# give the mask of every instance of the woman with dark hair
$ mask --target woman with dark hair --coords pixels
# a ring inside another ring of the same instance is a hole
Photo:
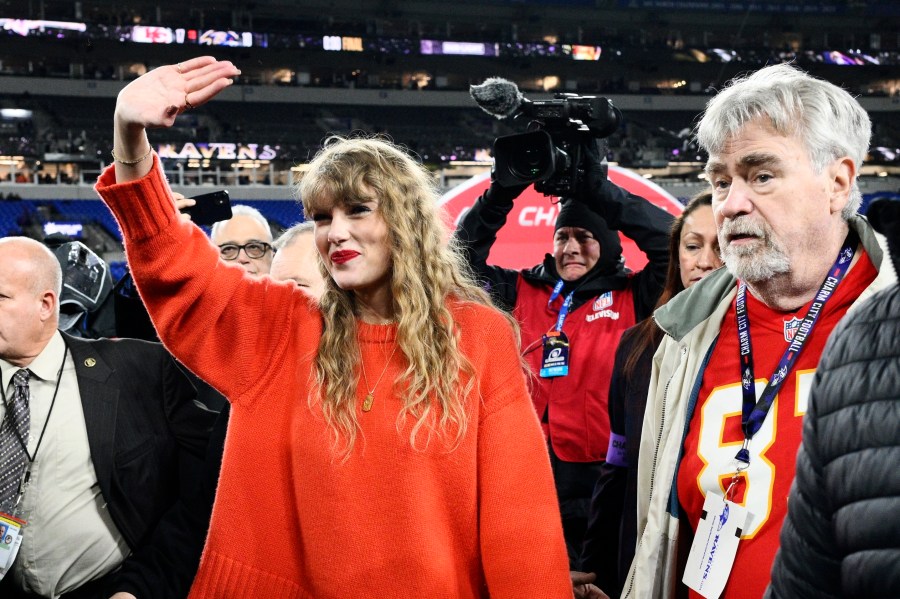
[[[611,435],[607,458],[597,482],[592,500],[591,513],[581,557],[581,570],[598,574],[596,584],[612,597],[618,597],[633,557],[636,540],[636,466],[640,443],[641,429],[649,385],[652,358],[663,336],[652,317],[648,317],[623,333],[616,355],[609,396],[609,412]],[[693,197],[672,226],[669,244],[670,258],[665,285],[656,307],[664,305],[676,294],[697,282],[722,264],[711,204],[711,192],[705,191]]]
[[[298,187],[305,214],[314,224],[314,236],[326,288],[318,303],[292,284],[252,277],[223,261],[200,229],[178,218],[172,195],[144,130],[172,125],[177,114],[210,100],[240,73],[231,63],[203,57],[155,69],[130,83],[118,95],[115,120],[115,165],[101,175],[97,188],[122,228],[129,265],[162,340],[182,362],[230,399],[231,414],[210,528],[190,599],[245,598],[331,599],[350,596],[455,598],[520,597],[570,599],[573,593],[546,445],[528,394],[514,326],[471,278],[437,208],[437,188],[427,170],[394,144],[378,139],[330,139],[311,163]]]

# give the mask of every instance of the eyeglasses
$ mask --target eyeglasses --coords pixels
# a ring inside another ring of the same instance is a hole
[[[226,244],[219,246],[220,255],[223,260],[236,260],[242,248],[249,258],[254,259],[262,258],[273,247],[269,244],[264,242],[252,241],[244,245],[230,244]]]

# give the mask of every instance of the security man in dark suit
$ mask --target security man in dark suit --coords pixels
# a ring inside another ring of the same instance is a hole
[[[39,597],[73,599],[118,599],[177,596],[167,592],[172,564],[167,549],[180,531],[158,526],[185,491],[179,481],[198,473],[215,415],[198,404],[193,385],[160,344],[134,340],[88,340],[71,337],[57,331],[62,274],[57,258],[42,244],[26,237],[0,238],[0,521],[17,530],[15,542],[6,550],[0,541],[0,597],[11,599]]]

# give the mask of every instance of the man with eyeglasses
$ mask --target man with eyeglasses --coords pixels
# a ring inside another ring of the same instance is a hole
[[[212,241],[220,249],[220,258],[237,263],[248,273],[255,276],[261,276],[270,272],[274,252],[273,237],[268,221],[258,210],[249,206],[237,204],[232,206],[232,219],[216,222],[212,227],[210,236]]]

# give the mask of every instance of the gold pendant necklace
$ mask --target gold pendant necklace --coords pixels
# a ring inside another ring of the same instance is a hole
[[[395,342],[392,352],[387,360],[383,369],[374,386],[370,387],[369,386],[364,363],[361,361],[360,365],[367,391],[367,393],[362,406],[362,410],[366,412],[370,411],[374,400],[374,392],[380,382],[385,374],[397,348],[397,343]]]

